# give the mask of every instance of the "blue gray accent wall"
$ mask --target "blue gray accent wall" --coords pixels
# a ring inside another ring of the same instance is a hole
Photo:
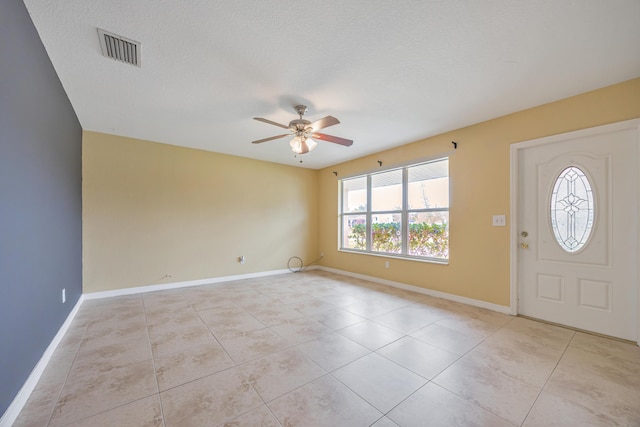
[[[0,415],[5,412],[82,294],[81,186],[81,157],[82,129],[22,0],[0,0]],[[62,288],[66,289],[66,303],[62,303]]]

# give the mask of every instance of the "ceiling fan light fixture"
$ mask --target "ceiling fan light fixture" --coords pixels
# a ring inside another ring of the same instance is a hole
[[[300,137],[297,136],[290,140],[290,145],[294,153],[299,154],[302,150],[302,141]]]
[[[317,147],[317,142],[310,138],[307,138],[296,136],[289,142],[293,152],[297,154],[303,154],[311,151]]]
[[[308,147],[308,150],[311,151],[316,148],[317,144],[318,146],[317,142],[310,138],[306,138],[306,141],[305,141]]]

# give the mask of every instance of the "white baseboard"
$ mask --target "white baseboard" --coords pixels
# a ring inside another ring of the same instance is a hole
[[[128,288],[106,291],[87,293],[83,294],[85,300],[97,299],[128,295],[173,289],[219,283],[246,279],[263,277],[288,273],[293,273],[288,269],[275,270],[238,275],[217,277],[216,278],[202,279],[154,285],[150,285]]]
[[[5,412],[0,419],[0,427],[8,427],[12,425],[22,410],[27,401],[41,377],[54,352],[64,336],[76,315],[85,297],[81,295],[77,302],[56,334],[44,352],[42,356],[17,394]]]
[[[509,306],[504,306],[483,301],[429,289],[416,286],[360,274],[331,268],[322,266],[317,266],[318,269],[343,275],[365,280],[406,290],[452,301],[487,309],[506,314],[511,314]]]

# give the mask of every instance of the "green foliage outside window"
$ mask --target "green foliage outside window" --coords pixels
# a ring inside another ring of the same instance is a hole
[[[444,259],[448,258],[448,231],[447,224],[441,224],[437,223],[431,224],[422,222],[409,224],[409,232],[408,251],[410,255]],[[388,223],[376,223],[372,224],[372,235],[371,250],[376,252],[401,253],[401,242],[402,234],[399,222],[390,222]],[[366,224],[354,224],[351,229],[351,233],[348,238],[354,240],[354,249],[366,250]]]

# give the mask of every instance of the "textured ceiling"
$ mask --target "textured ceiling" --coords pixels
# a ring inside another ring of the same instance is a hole
[[[640,76],[640,0],[398,0],[328,0],[318,1],[250,0],[226,1],[199,0],[24,0],[84,130],[103,132],[311,168],[328,166],[461,127]],[[284,133],[280,128],[252,120],[256,116],[286,124],[296,116],[292,105],[306,103],[310,121],[332,114],[342,122],[325,132],[354,140],[351,148],[320,141],[318,148],[302,157],[304,164],[295,159],[286,138],[255,145],[249,141]],[[101,56],[96,27],[142,43],[142,65],[140,69]]]

